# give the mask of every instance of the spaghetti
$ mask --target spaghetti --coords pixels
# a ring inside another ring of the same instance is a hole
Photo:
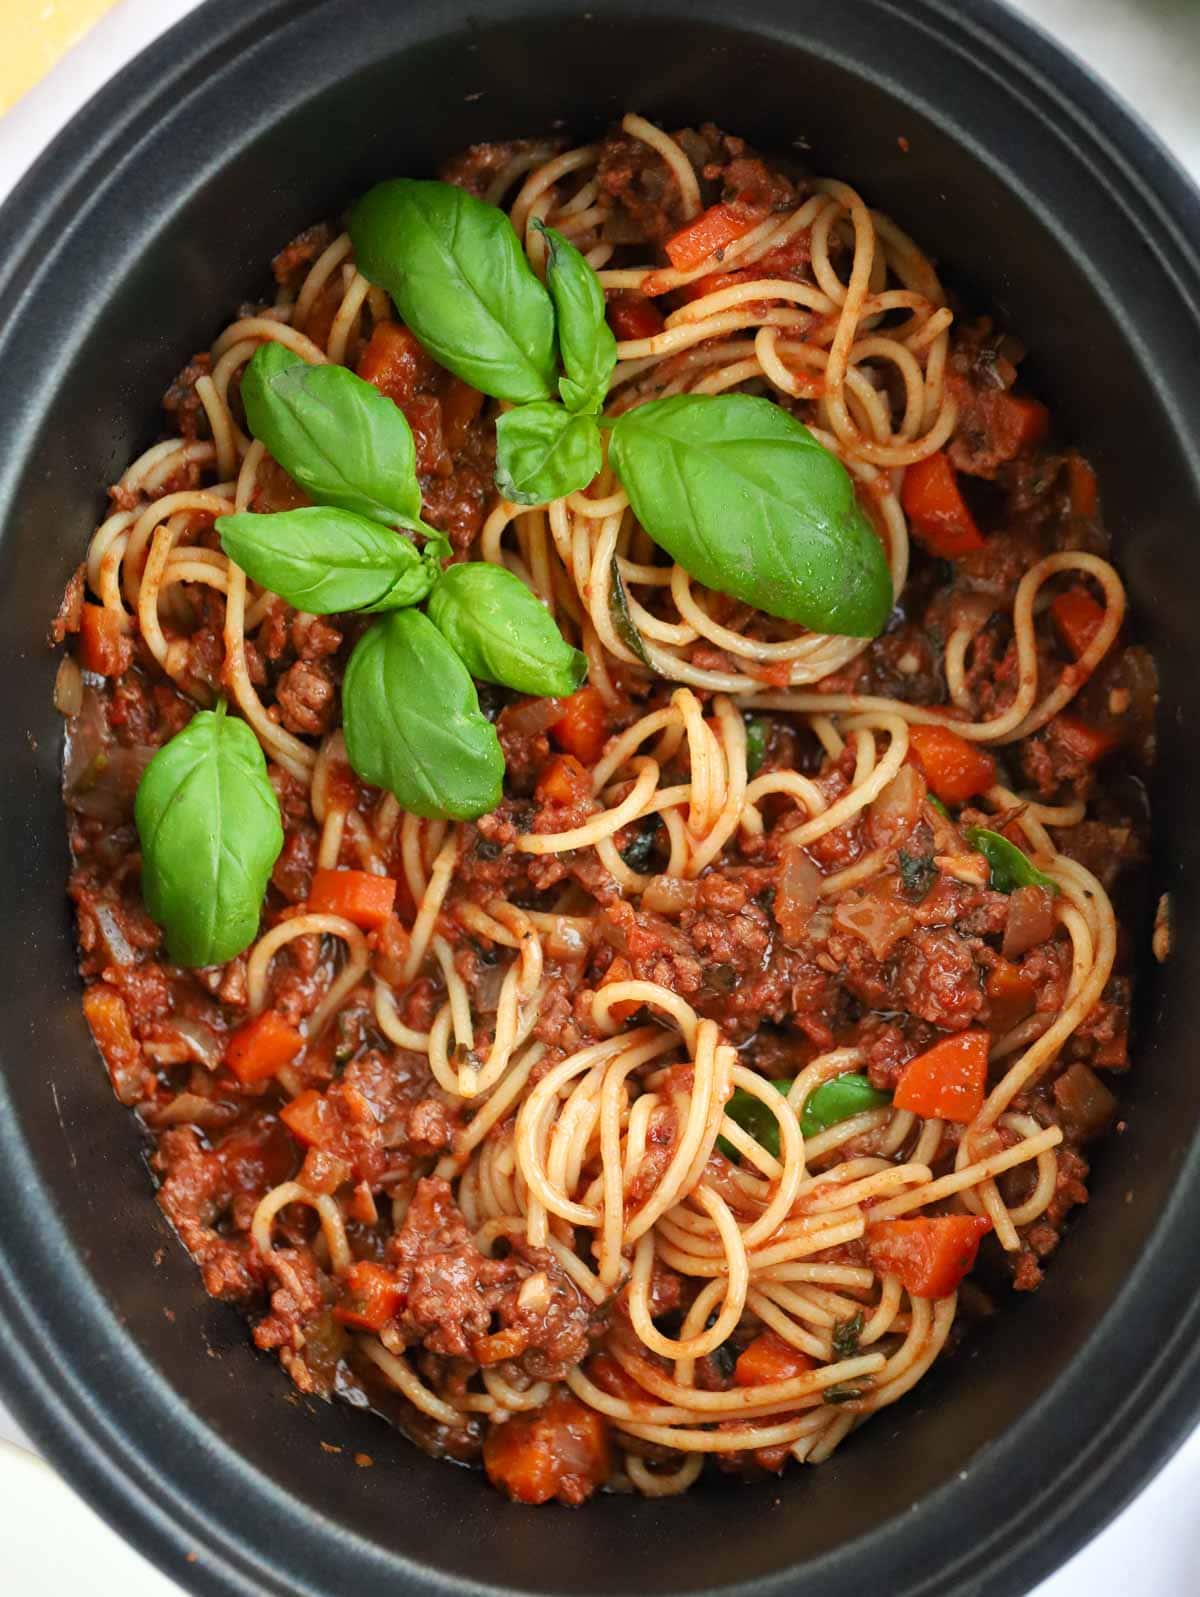
[[[433,1451],[473,1460],[518,1499],[579,1502],[600,1485],[667,1497],[692,1485],[706,1460],[745,1475],[824,1460],[859,1424],[912,1389],[986,1297],[968,1273],[985,1232],[984,1276],[1034,1287],[1088,1172],[1080,1149],[1114,1114],[1101,1072],[1124,1068],[1128,992],[1109,887],[1143,835],[1096,778],[1143,751],[1153,667],[1126,635],[1124,588],[1107,558],[1087,463],[1050,446],[1044,409],[1013,388],[1021,350],[987,323],[961,325],[919,246],[849,186],[769,164],[712,127],[673,135],[631,115],[603,141],[570,151],[548,140],[476,147],[447,176],[509,212],[535,268],[545,268],[544,222],[568,237],[598,272],[618,341],[609,415],[673,394],[762,393],[795,413],[846,466],[887,554],[898,611],[882,639],[816,635],[704,589],[650,541],[608,465],[588,488],[535,509],[498,500],[491,477],[495,408],[434,364],[355,265],[348,235],[312,228],[276,259],[277,297],[234,322],[166,397],[177,432],[129,466],[65,601],[57,632],[80,636],[55,690],[69,721],[66,775],[86,1012],[117,1089],[154,1133],[161,1200],[213,1292],[242,1303],[303,1390],[355,1390]],[[426,520],[448,532],[458,556],[505,565],[536,593],[589,662],[590,685],[567,702],[493,698],[509,774],[501,807],[473,823],[421,819],[353,775],[337,722],[340,674],[360,621],[302,615],[254,584],[221,549],[212,521],[234,509],[281,510],[305,500],[244,425],[239,376],[264,339],[310,361],[351,365],[404,408],[416,438]],[[140,900],[131,792],[152,749],[222,695],[257,735],[287,831],[255,945],[225,967],[191,973],[168,965]],[[395,884],[395,910],[365,916],[345,891],[356,873]],[[682,245],[717,210],[727,242],[692,263]],[[1029,875],[1004,884],[979,832],[1007,844]]]

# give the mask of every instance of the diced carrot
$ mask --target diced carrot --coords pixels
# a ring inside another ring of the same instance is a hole
[[[590,767],[598,760],[608,736],[608,716],[603,700],[595,687],[588,684],[563,701],[564,711],[562,718],[550,727],[551,736],[561,749],[573,755],[585,765]]]
[[[610,964],[600,983],[601,988],[621,982],[634,980],[633,969],[628,959],[621,955],[617,955]],[[631,1000],[615,1002],[609,1011],[614,1021],[624,1023],[641,1007],[641,1003]]]
[[[1010,1030],[1033,1011],[1036,996],[1033,982],[1011,961],[1003,959],[989,972],[985,985],[990,1008],[990,1026],[992,1033],[999,1034]]]
[[[690,271],[700,266],[755,227],[763,217],[722,203],[711,206],[669,238],[663,246],[673,268],[678,271]]]
[[[631,292],[619,292],[609,297],[606,307],[606,316],[611,329],[618,341],[628,341],[652,338],[663,330],[664,320],[662,313],[642,294]]]
[[[902,505],[916,537],[930,553],[951,560],[971,551],[984,548],[984,540],[959,490],[954,470],[944,452],[940,451],[906,468],[901,495]]]
[[[239,1027],[228,1039],[225,1054],[225,1063],[241,1084],[248,1085],[264,1081],[272,1077],[299,1053],[304,1044],[303,1036],[276,1011],[269,1009],[255,1019]]]
[[[979,405],[987,421],[989,436],[996,451],[1005,459],[1012,459],[1031,450],[1044,440],[1049,431],[1049,412],[1045,406],[1033,398],[997,389],[986,391],[979,396]]]
[[[83,997],[84,1014],[96,1044],[104,1059],[114,1092],[121,1102],[128,1105],[136,1102],[141,1095],[145,1070],[141,1046],[133,1034],[129,1009],[121,994],[103,982],[97,982],[87,988]]]
[[[530,1412],[519,1412],[501,1424],[491,1424],[483,1448],[484,1467],[490,1481],[519,1503],[536,1504],[555,1499],[572,1506],[581,1502],[608,1479],[613,1466],[609,1426],[604,1417],[560,1389],[542,1407]]]
[[[297,1139],[310,1146],[319,1147],[327,1139],[332,1119],[328,1102],[323,1094],[315,1089],[306,1089],[279,1110],[279,1117]]]
[[[898,1079],[893,1096],[895,1106],[927,1119],[938,1118],[966,1124],[975,1118],[983,1104],[990,1037],[987,1031],[969,1030],[942,1039],[906,1064]]]
[[[399,405],[412,399],[421,384],[429,381],[438,370],[435,360],[407,328],[396,322],[382,322],[377,324],[357,363],[357,374]]]
[[[121,617],[117,612],[101,605],[85,603],[81,611],[79,647],[79,663],[83,669],[104,676],[113,677],[122,675],[131,663],[133,651],[132,637],[123,633]]]
[[[357,1261],[348,1268],[342,1284],[344,1297],[333,1309],[334,1318],[342,1323],[374,1332],[381,1330],[403,1305],[405,1294],[402,1284],[394,1273],[381,1264],[371,1261]]]
[[[980,1242],[992,1227],[989,1219],[972,1215],[948,1216],[885,1220],[870,1226],[867,1233],[868,1253],[876,1269],[883,1273],[894,1275],[912,1295],[925,1298],[941,1298],[952,1294],[974,1265]]]
[[[808,1372],[814,1367],[814,1361],[805,1353],[789,1344],[773,1330],[768,1329],[756,1337],[738,1356],[734,1371],[735,1383],[740,1386],[754,1386],[792,1379]]]
[[[1072,452],[1067,458],[1067,483],[1072,513],[1078,516],[1091,517],[1095,515],[1098,507],[1098,484],[1095,472],[1086,459]]]
[[[995,783],[996,769],[994,757],[975,744],[967,741],[946,727],[915,725],[909,731],[910,753],[920,767],[932,791],[945,804],[960,805]]]
[[[1106,610],[1082,588],[1073,588],[1056,596],[1049,607],[1056,629],[1077,660],[1085,653],[1105,620]]]
[[[1050,733],[1073,756],[1090,764],[1096,763],[1119,746],[1120,738],[1118,732],[1093,726],[1074,716],[1061,714],[1050,723]]]
[[[354,869],[319,869],[314,874],[308,901],[309,911],[316,914],[327,914],[341,917],[366,930],[374,930],[383,926],[391,915],[396,897],[397,883],[392,878]]]
[[[591,792],[591,780],[586,770],[577,758],[569,754],[563,754],[554,757],[543,770],[538,779],[535,791],[536,799],[543,804],[554,802],[564,805],[572,805]]]

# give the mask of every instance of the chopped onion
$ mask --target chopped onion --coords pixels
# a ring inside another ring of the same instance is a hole
[[[1052,900],[1046,889],[1036,885],[1018,887],[1010,896],[1007,921],[1001,951],[1007,960],[1016,960],[1030,949],[1050,939],[1054,934],[1056,918]]]
[[[885,960],[893,947],[913,930],[915,922],[907,909],[896,900],[868,893],[862,898],[840,904],[835,911],[834,919],[837,926],[858,936],[867,943],[877,960]]]
[[[82,707],[84,685],[81,671],[75,659],[69,655],[65,655],[61,661],[56,675],[53,700],[56,709],[64,716],[70,718],[78,715]]]
[[[185,1090],[164,1106],[147,1111],[145,1118],[155,1128],[185,1123],[208,1129],[220,1128],[236,1116],[236,1106],[219,1100],[214,1100]]]
[[[99,934],[104,945],[107,963],[118,966],[126,966],[135,963],[136,955],[126,938],[118,916],[112,906],[97,898],[92,904],[92,910]]]
[[[505,731],[524,736],[535,736],[545,731],[563,718],[562,700],[554,698],[529,698],[508,706],[501,712],[501,724]]]
[[[678,916],[685,910],[694,906],[698,893],[698,884],[694,881],[666,875],[657,875],[652,877],[643,891],[641,901],[646,910],[667,916]]]
[[[896,846],[906,838],[919,818],[926,791],[925,781],[914,765],[904,765],[868,808],[868,824],[872,840],[878,846]]]
[[[187,1045],[192,1056],[209,1071],[215,1071],[221,1064],[224,1050],[222,1042],[209,1026],[202,1022],[185,1017],[171,1019],[169,1025]]]
[[[1117,1099],[1090,1067],[1080,1061],[1071,1065],[1053,1085],[1054,1097],[1066,1125],[1083,1141],[1101,1134],[1111,1122],[1117,1111]]]
[[[794,945],[802,941],[807,931],[810,918],[819,900],[823,879],[822,874],[799,844],[789,843],[783,849],[781,874],[774,902],[774,914],[785,942]]]

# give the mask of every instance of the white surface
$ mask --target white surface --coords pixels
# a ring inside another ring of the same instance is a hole
[[[1197,104],[1197,62],[1200,58],[1200,4],[1195,0],[1012,0],[1015,5],[1061,39],[1117,87],[1200,180],[1200,109]],[[0,1442],[0,1591],[37,1592],[39,1597],[74,1597],[80,1591],[135,1597],[162,1597],[177,1590],[129,1550],[44,1467]],[[1183,1597],[1200,1589],[1200,1515],[1200,1436],[1199,1432],[1116,1522],[1030,1597]],[[195,6],[198,0],[124,0],[0,124],[0,200],[45,144],[97,88],[140,49]],[[0,1403],[0,1439],[23,1440],[14,1420]],[[0,30],[16,22],[15,5]]]

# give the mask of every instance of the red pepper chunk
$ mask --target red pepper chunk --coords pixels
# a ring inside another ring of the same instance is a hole
[[[959,806],[995,783],[996,769],[994,757],[944,726],[913,726],[909,729],[910,753],[920,767],[931,789],[944,804]]]
[[[299,1053],[304,1045],[304,1037],[275,1010],[267,1010],[262,1015],[238,1028],[230,1037],[226,1046],[225,1063],[241,1085],[250,1085],[270,1079]]]
[[[739,1355],[734,1368],[734,1379],[738,1386],[758,1386],[792,1379],[813,1370],[814,1362],[807,1354],[789,1344],[773,1330],[768,1329],[756,1337]]]
[[[643,295],[631,292],[616,293],[607,300],[606,316],[611,329],[617,339],[622,342],[652,338],[663,330],[664,320],[661,312]]]
[[[375,1332],[380,1331],[404,1304],[405,1292],[397,1276],[383,1265],[372,1261],[358,1261],[350,1266],[343,1281],[343,1297],[333,1310],[334,1318],[343,1324]]]
[[[1045,406],[1032,397],[999,390],[988,390],[979,396],[979,404],[988,424],[988,431],[996,451],[1005,459],[1012,459],[1031,450],[1044,441],[1049,431],[1049,412]]]
[[[295,1138],[309,1146],[320,1147],[329,1137],[334,1127],[333,1122],[334,1118],[324,1094],[311,1088],[302,1092],[279,1110],[279,1117]]]
[[[985,548],[985,543],[959,490],[955,473],[946,454],[940,451],[909,466],[905,473],[900,500],[916,537],[931,554],[952,560],[971,551]]]
[[[83,669],[107,677],[120,676],[127,670],[132,660],[133,648],[132,638],[123,632],[121,618],[118,613],[103,606],[87,603],[82,606],[80,621],[79,662]]]
[[[1098,507],[1098,483],[1093,467],[1081,456],[1074,454],[1067,457],[1067,481],[1071,510],[1074,515],[1085,517],[1094,517]]]
[[[670,237],[663,246],[673,269],[680,271],[690,271],[700,266],[755,227],[764,218],[719,202],[710,207]]]
[[[992,1227],[989,1218],[970,1215],[885,1220],[870,1226],[867,1233],[868,1254],[878,1272],[895,1276],[912,1296],[933,1299],[950,1296],[974,1266],[980,1242]]]
[[[574,756],[585,766],[591,767],[598,760],[608,736],[608,718],[603,699],[595,688],[587,685],[563,701],[564,715],[550,727],[551,736],[561,749]]]
[[[356,374],[401,406],[412,399],[421,385],[429,382],[438,370],[433,358],[406,327],[394,322],[381,322],[375,328],[358,361]]]
[[[1120,743],[1120,736],[1114,731],[1092,726],[1073,716],[1063,714],[1056,717],[1050,724],[1051,733],[1069,754],[1089,764],[1094,764],[1117,748]]]
[[[585,1501],[612,1473],[612,1456],[608,1424],[602,1415],[565,1393],[555,1396],[537,1410],[516,1414],[504,1423],[492,1425],[484,1442],[483,1461],[489,1480],[515,1501],[537,1505],[555,1499],[571,1506]]]
[[[970,1030],[943,1038],[905,1066],[897,1082],[893,1100],[896,1107],[928,1119],[935,1118],[966,1124],[975,1118],[983,1104],[990,1036],[985,1030]]]
[[[394,879],[359,870],[341,869],[322,869],[315,872],[307,906],[312,913],[339,916],[366,930],[376,930],[387,922],[392,912],[398,886]]]
[[[1106,610],[1083,589],[1075,588],[1055,596],[1050,607],[1051,617],[1061,638],[1076,659],[1081,658],[1096,636],[1105,620]]]

